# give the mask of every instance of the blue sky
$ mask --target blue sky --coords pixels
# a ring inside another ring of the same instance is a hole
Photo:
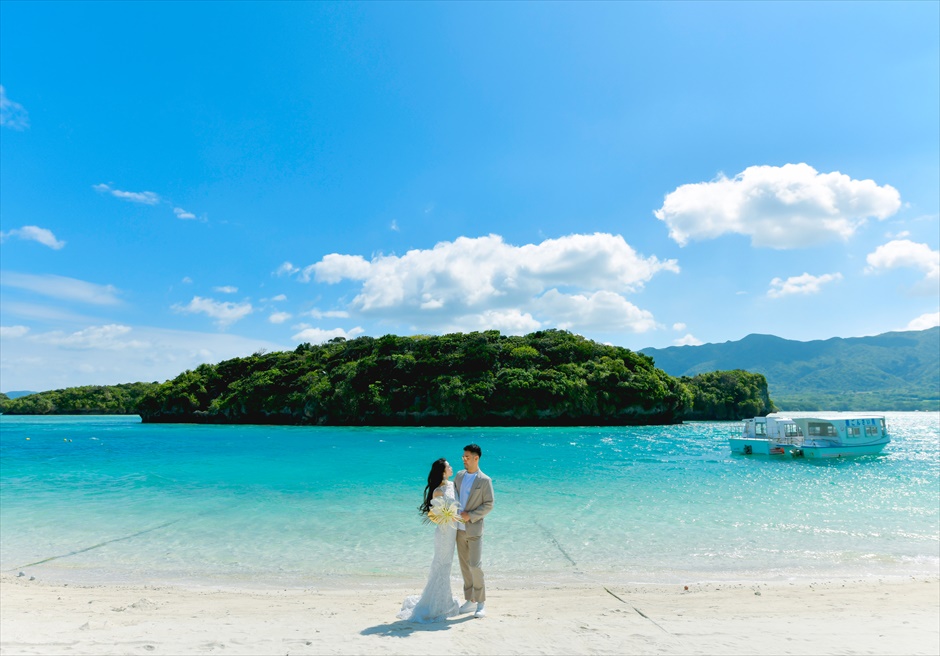
[[[940,2],[686,3],[39,3],[2,1],[0,5],[0,390],[164,380],[198,364],[342,336],[431,333],[493,329],[518,334],[559,327],[631,349],[734,340],[759,332],[805,341],[937,326],[940,310]]]

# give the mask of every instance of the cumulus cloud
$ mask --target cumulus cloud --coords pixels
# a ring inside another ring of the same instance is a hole
[[[296,327],[300,331],[292,336],[292,340],[299,342],[307,342],[313,344],[317,344],[326,342],[333,338],[340,337],[346,339],[350,339],[365,332],[361,327],[355,327],[348,331],[338,328],[326,330],[314,327],[303,325]]]
[[[292,318],[292,314],[285,312],[275,312],[270,315],[268,319],[270,323],[277,324],[283,323]]]
[[[711,239],[730,233],[749,236],[753,246],[786,249],[817,245],[830,241],[848,239],[871,217],[882,220],[896,213],[901,206],[899,191],[889,185],[880,186],[871,180],[856,180],[839,172],[821,173],[804,163],[781,166],[752,166],[730,179],[722,175],[713,181],[682,185],[666,196],[662,207],[653,213],[668,226],[670,237],[682,246],[693,240]]]
[[[678,322],[673,324],[672,329],[677,332],[681,332],[686,330],[687,326],[685,323]]]
[[[174,311],[193,314],[204,314],[215,320],[216,324],[220,329],[224,329],[252,313],[254,309],[249,302],[240,303],[228,302],[222,302],[211,299],[194,296],[190,303],[184,306],[178,304],[173,306]]]
[[[563,294],[555,289],[550,289],[533,303],[541,315],[552,317],[557,328],[569,330],[584,328],[602,328],[606,330],[619,330],[640,333],[657,328],[652,313],[637,307],[618,294],[610,291],[599,291],[589,294]]]
[[[238,292],[238,287],[232,286],[218,286],[213,288],[217,293],[233,294]]]
[[[371,264],[361,256],[334,254],[327,255],[319,262],[304,268],[301,274],[301,280],[305,282],[310,280],[311,274],[317,282],[331,283],[337,283],[344,279],[365,280],[369,276]]]
[[[334,284],[348,280],[362,283],[358,293],[349,305],[352,310],[384,320],[413,322],[418,316],[423,327],[473,329],[477,327],[516,326],[512,333],[547,326],[563,326],[577,331],[589,328],[643,331],[655,326],[651,315],[626,301],[622,294],[639,291],[656,274],[662,271],[679,272],[676,261],[640,256],[620,235],[600,234],[573,235],[520,246],[507,245],[498,234],[477,238],[461,237],[452,242],[442,242],[429,249],[407,251],[404,255],[378,255],[369,260],[357,255],[330,254],[304,269],[299,279]]]
[[[93,186],[94,189],[100,193],[105,193],[126,201],[150,205],[155,205],[161,202],[160,196],[153,191],[134,192],[124,191],[112,188],[107,184],[102,183]]]
[[[100,285],[72,278],[48,274],[40,275],[9,272],[3,272],[0,276],[0,285],[21,289],[57,299],[97,305],[114,305],[119,303],[118,291],[113,285]]]
[[[8,238],[15,237],[25,240],[35,241],[41,244],[56,250],[62,249],[67,242],[58,240],[50,230],[36,226],[29,225],[18,229],[14,229],[7,232],[0,232],[0,241],[4,241]]]
[[[902,267],[913,268],[922,271],[928,281],[935,281],[940,280],[940,250],[932,250],[927,244],[919,243],[904,239],[902,240],[894,240],[880,246],[873,252],[867,255],[866,260],[868,264],[867,271],[871,272]]]
[[[197,219],[196,215],[182,208],[178,207],[173,208],[174,213],[179,219],[184,220],[193,220]]]
[[[702,344],[703,342],[695,337],[690,333],[679,339],[673,341],[673,344],[677,346],[697,346]]]
[[[0,84],[0,126],[7,127],[18,131],[22,131],[29,127],[29,120],[28,113],[22,105],[9,99],[6,94],[4,87]]]
[[[823,285],[843,279],[842,273],[836,273],[814,276],[808,273],[783,279],[778,277],[772,280],[767,295],[772,298],[779,298],[785,296],[797,294],[808,295],[819,293]]]
[[[914,319],[908,323],[906,330],[925,330],[933,327],[940,326],[940,311],[932,313],[926,313]]]
[[[286,301],[288,297],[284,294],[279,294],[266,300],[273,302],[279,302]]]

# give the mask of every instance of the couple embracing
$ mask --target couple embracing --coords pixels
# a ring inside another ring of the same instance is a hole
[[[463,459],[464,469],[451,481],[453,470],[445,458],[439,459],[432,464],[424,494],[424,500],[419,509],[423,515],[436,523],[433,558],[427,583],[422,594],[407,597],[397,618],[422,623],[437,622],[459,614],[473,612],[475,617],[485,617],[485,592],[482,559],[483,518],[490,512],[494,503],[492,480],[478,468],[482,450],[477,444],[470,444],[464,447]],[[455,546],[457,552],[464,585],[464,603],[452,596],[450,578]],[[441,515],[445,515],[456,506],[457,514],[453,521],[440,521]]]

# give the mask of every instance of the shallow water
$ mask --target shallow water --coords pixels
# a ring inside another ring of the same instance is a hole
[[[203,583],[215,585],[326,586],[422,579],[430,561],[433,530],[421,523],[416,511],[431,461],[443,455],[459,470],[463,445],[476,441],[485,451],[480,467],[495,479],[496,507],[486,520],[485,567],[490,580],[547,584],[576,581],[668,583],[710,580],[777,580],[826,577],[938,576],[940,564],[940,413],[887,413],[892,442],[882,455],[822,462],[786,457],[732,456],[726,442],[738,424],[701,422],[662,427],[547,428],[371,428],[151,425],[129,417],[0,417],[0,569],[62,580]]]

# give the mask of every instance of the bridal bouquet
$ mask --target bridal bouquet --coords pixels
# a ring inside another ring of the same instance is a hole
[[[431,500],[431,507],[427,514],[427,519],[434,524],[442,526],[452,526],[459,521],[459,507],[456,501],[446,500],[442,497],[438,497]]]

